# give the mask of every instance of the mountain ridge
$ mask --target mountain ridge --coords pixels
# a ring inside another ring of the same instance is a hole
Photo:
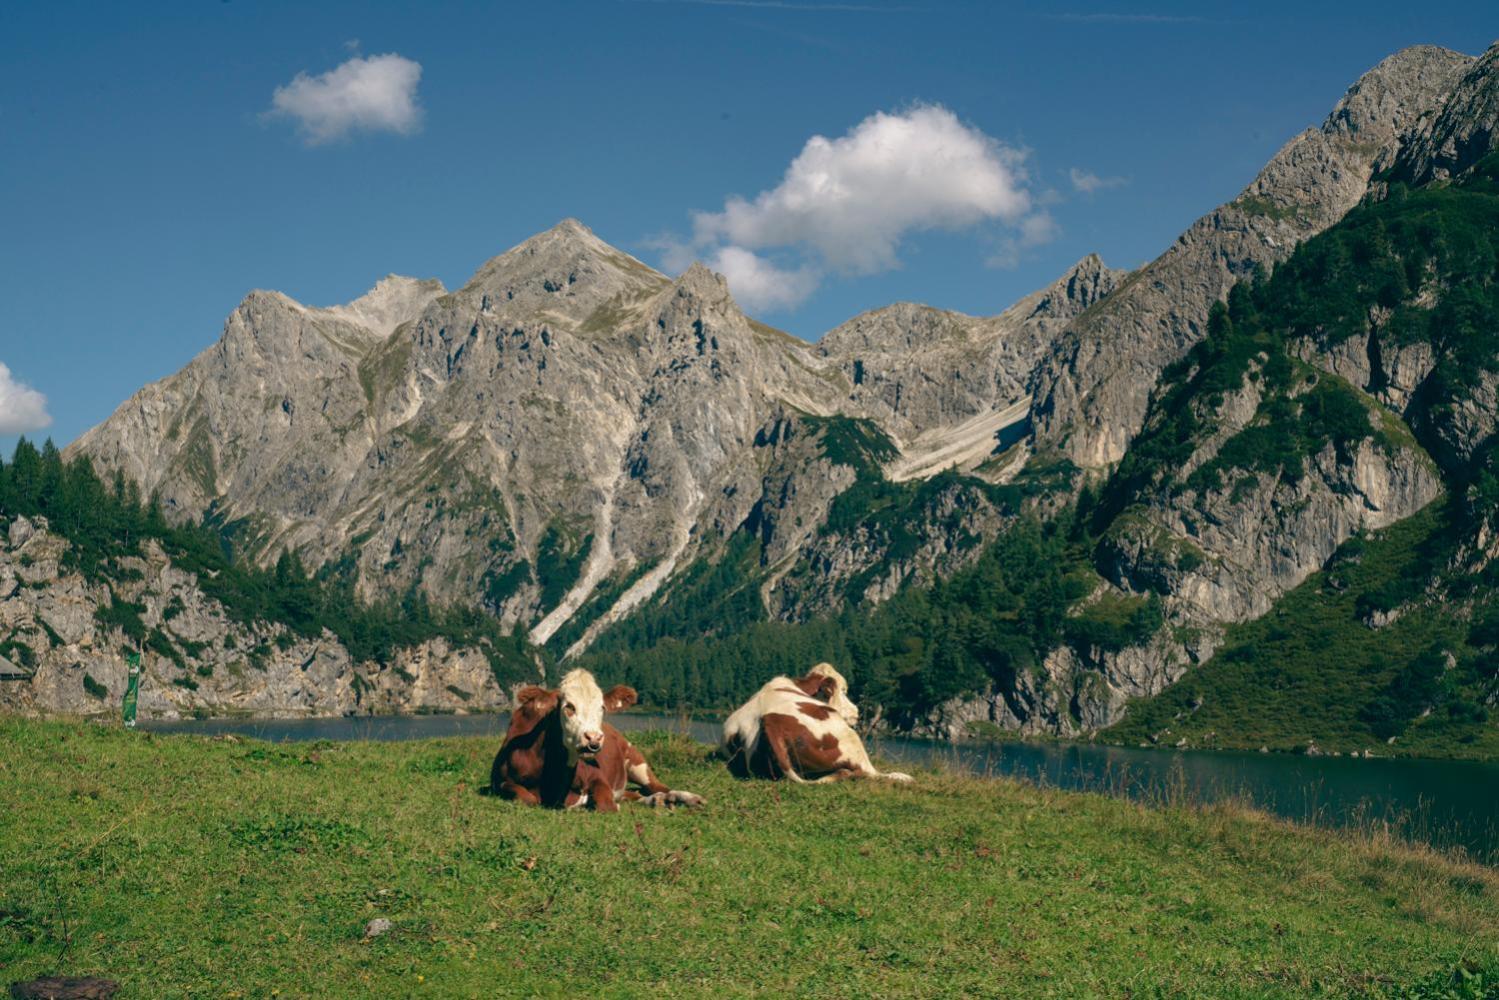
[[[880,656],[871,685],[905,705],[904,725],[953,736],[975,721],[1031,732],[1088,733],[1118,722],[1132,699],[1154,697],[1216,654],[1229,628],[1267,612],[1359,533],[1376,532],[1423,509],[1476,459],[1493,420],[1486,395],[1465,395],[1457,419],[1416,400],[1458,390],[1432,382],[1432,344],[1259,331],[1245,291],[1351,237],[1337,228],[1364,206],[1475,174],[1494,88],[1493,51],[1478,59],[1421,45],[1392,55],[1358,79],[1320,125],[1291,138],[1235,200],[1203,216],[1155,261],[1127,274],[1090,255],[996,316],[977,317],[908,302],[866,311],[809,344],[754,321],[738,308],[724,279],[698,263],[673,279],[609,245],[571,218],[484,262],[457,291],[402,278],[345,306],[315,311],[273,293],[253,293],[231,314],[220,339],[179,373],[145,388],[68,449],[140,482],[176,518],[220,523],[241,552],[265,565],[289,549],[370,599],[410,591],[436,603],[480,607],[557,657],[585,657],[591,643],[703,643],[702,656],[733,631],[863,614],[913,590],[959,579],[982,596],[998,574],[1047,570],[1049,595],[1005,583],[1006,602],[1047,601],[1050,611],[969,664],[958,637]],[[1235,462],[1272,427],[1300,452],[1247,483]],[[1315,414],[1332,437],[1286,432],[1287,414]],[[1276,295],[1301,294],[1295,277],[1272,283]],[[1103,487],[1109,516],[1089,508]],[[950,661],[951,683],[928,675]]]

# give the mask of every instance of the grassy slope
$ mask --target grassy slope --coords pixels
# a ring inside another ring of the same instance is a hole
[[[1452,613],[1453,604],[1441,599],[1419,599],[1421,584],[1450,556],[1447,503],[1439,503],[1374,535],[1352,555],[1347,545],[1328,565],[1285,596],[1264,617],[1233,627],[1217,655],[1160,695],[1132,703],[1126,718],[1101,735],[1106,741],[1131,745],[1157,737],[1167,746],[1184,737],[1190,746],[1300,751],[1312,743],[1327,751],[1373,750],[1380,755],[1493,759],[1499,756],[1499,724],[1452,717],[1444,705],[1403,725],[1393,746],[1370,725],[1364,708],[1388,689],[1402,669],[1431,649],[1452,650],[1465,660],[1445,680],[1454,690],[1441,701],[1461,701],[1467,658],[1479,655],[1464,643],[1469,624]],[[1415,580],[1416,599],[1403,598],[1397,620],[1376,629],[1365,623],[1368,602]]]
[[[659,772],[711,800],[700,813],[559,814],[530,810],[475,794],[486,778],[493,740],[457,739],[399,744],[268,745],[125,733],[119,729],[0,719],[0,976],[9,981],[55,971],[118,976],[131,996],[599,995],[1259,996],[1383,995],[1397,985],[1428,981],[1462,961],[1499,970],[1499,874],[1416,850],[1290,827],[1236,810],[1147,809],[1116,800],[924,773],[914,788],[862,783],[810,788],[737,783],[693,746],[658,737],[646,741]],[[360,939],[366,921],[384,914],[396,929],[373,942]]]

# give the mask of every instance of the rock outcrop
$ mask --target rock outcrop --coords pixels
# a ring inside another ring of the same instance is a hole
[[[1125,276],[1125,272],[1106,267],[1096,255],[1088,255],[1051,285],[1032,293],[998,315],[980,318],[912,303],[900,303],[864,313],[827,333],[817,345],[820,354],[835,364],[851,386],[849,399],[888,429],[898,440],[909,441],[936,428],[954,426],[991,411],[1004,409],[1025,397],[1032,371],[1067,324],[1108,295]]]
[[[45,520],[15,517],[0,536],[0,653],[18,668],[16,676],[0,680],[0,710],[34,714],[112,715],[118,713],[127,682],[126,652],[136,646],[100,613],[119,602],[137,606],[139,619],[148,631],[138,703],[140,717],[169,719],[196,715],[313,716],[368,714],[493,711],[509,708],[509,696],[500,686],[482,649],[454,649],[441,639],[397,651],[388,663],[356,662],[336,637],[325,631],[314,639],[298,635],[276,622],[236,622],[197,586],[196,577],[177,568],[154,543],[146,543],[144,557],[123,559],[117,577],[92,581],[65,567],[68,542],[49,531]]]
[[[1460,176],[1493,150],[1499,131],[1499,45],[1495,45],[1469,67],[1437,113],[1425,116],[1404,145],[1393,173],[1394,178],[1418,184]]]

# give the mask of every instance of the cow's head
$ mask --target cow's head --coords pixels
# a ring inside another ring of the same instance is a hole
[[[858,708],[847,696],[848,685],[843,676],[829,663],[819,663],[809,671],[808,678],[819,678],[816,697],[825,702],[850,726],[856,726],[859,715]]]
[[[602,691],[591,673],[580,668],[571,671],[563,677],[557,692],[558,704],[565,743],[570,750],[584,756],[590,756],[602,749],[604,738],[603,717],[606,712],[619,710],[637,702],[637,695],[633,688],[619,684],[606,693]]]

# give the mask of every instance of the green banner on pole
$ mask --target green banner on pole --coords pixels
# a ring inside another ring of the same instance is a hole
[[[127,654],[128,678],[122,706],[123,724],[128,728],[135,728],[141,669],[141,660],[139,652],[132,652]]]

